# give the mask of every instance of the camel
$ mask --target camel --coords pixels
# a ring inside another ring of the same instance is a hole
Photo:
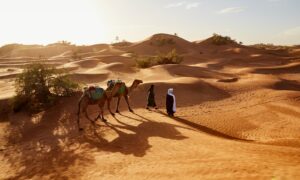
[[[111,112],[110,106],[110,102],[112,97],[117,94],[120,88],[123,84],[121,83],[115,83],[113,88],[110,90],[105,90],[101,98],[97,100],[94,100],[89,97],[87,92],[88,90],[89,89],[85,89],[82,96],[80,98],[78,104],[77,123],[79,131],[84,129],[80,127],[80,112],[84,112],[85,113],[85,117],[89,120],[94,124],[97,119],[100,118],[103,122],[107,122],[106,121],[103,114],[103,108],[105,104],[106,100],[109,112],[113,115],[115,114]],[[99,106],[100,110],[99,115],[93,120],[90,119],[87,113],[87,107],[90,105],[95,105],[97,104]]]
[[[116,113],[119,113],[119,105],[121,97],[124,97],[126,102],[128,106],[129,111],[132,112],[133,112],[133,111],[130,106],[129,101],[129,96],[128,96],[134,89],[138,87],[139,83],[140,84],[144,82],[141,80],[135,79],[130,87],[127,87],[125,83],[123,82],[121,82],[122,86],[121,85],[120,89],[117,94],[113,95],[114,98],[118,98],[116,110]],[[124,90],[121,89],[124,88]]]

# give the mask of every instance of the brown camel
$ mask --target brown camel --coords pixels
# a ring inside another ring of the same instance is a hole
[[[138,87],[139,83],[140,84],[144,82],[141,80],[135,79],[130,87],[127,87],[125,83],[123,82],[120,83],[122,84],[121,87],[119,89],[118,93],[112,96],[118,98],[116,110],[116,113],[119,113],[119,105],[121,97],[124,97],[126,102],[128,106],[129,111],[132,112],[133,112],[133,111],[130,106],[129,101],[129,95],[134,89]]]
[[[83,94],[80,98],[78,104],[78,114],[77,122],[79,131],[84,129],[80,127],[80,112],[84,112],[85,113],[85,117],[93,123],[99,118],[103,119],[101,120],[105,122],[107,122],[106,121],[103,115],[103,108],[105,104],[106,100],[108,102],[107,104],[109,112],[113,115],[115,114],[111,112],[110,106],[110,102],[112,97],[117,94],[119,90],[122,85],[122,83],[115,83],[114,87],[110,90],[106,90],[104,91],[102,96],[100,99],[96,100],[91,99],[88,95],[87,89],[84,90]],[[93,120],[90,119],[87,113],[87,107],[90,105],[95,105],[97,104],[99,106],[100,110],[100,112],[98,116]]]

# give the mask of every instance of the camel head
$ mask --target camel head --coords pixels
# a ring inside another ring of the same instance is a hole
[[[138,79],[135,79],[132,84],[129,88],[129,93],[130,93],[136,88],[137,88],[138,85],[142,83],[143,83],[143,81]]]
[[[143,81],[138,79],[135,79],[134,82],[138,84],[144,83],[143,82]]]
[[[138,79],[135,79],[132,84],[131,89],[132,89],[136,88],[139,84],[143,83],[143,81]]]

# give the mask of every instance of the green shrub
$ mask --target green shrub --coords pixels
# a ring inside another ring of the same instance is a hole
[[[80,86],[76,83],[70,80],[69,76],[63,74],[62,76],[61,74],[54,78],[50,81],[50,91],[57,96],[71,96],[79,87]]]
[[[230,37],[226,36],[222,36],[217,34],[213,34],[212,41],[213,44],[218,45],[224,45],[232,43],[236,43],[234,39],[233,41]]]
[[[113,46],[120,47],[127,47],[131,45],[132,43],[129,42],[125,40],[121,41],[123,42],[117,42],[112,44]]]
[[[168,64],[179,64],[183,61],[183,57],[177,54],[177,53],[175,49],[173,49],[173,50],[166,54],[160,54],[156,56],[142,57],[136,57],[135,61],[136,61],[137,66],[141,68],[147,68],[155,65]]]
[[[172,38],[158,37],[156,38],[150,42],[150,45],[160,46],[169,45],[175,44],[175,42]]]
[[[73,52],[71,57],[73,60],[77,60],[80,59],[80,55],[79,57],[78,52]]]
[[[137,66],[140,68],[147,68],[153,66],[154,62],[153,63],[154,59],[153,57],[136,57],[135,61],[136,61]]]
[[[292,47],[287,46],[277,45],[271,44],[273,43],[263,44],[265,43],[261,43],[259,44],[255,44],[251,46],[258,49],[269,50],[288,50]]]
[[[64,96],[69,95],[76,90],[77,90],[78,86],[77,84],[73,82],[65,75],[61,72],[53,68],[48,68],[41,64],[31,64],[17,77],[15,82],[16,88],[16,95],[13,100],[13,110],[18,111],[24,108],[32,112],[37,112],[41,110],[47,106],[53,104],[57,96]]]
[[[173,49],[173,50],[165,55],[160,55],[156,57],[156,63],[159,64],[179,64],[183,61],[183,57],[178,55],[175,49]]]

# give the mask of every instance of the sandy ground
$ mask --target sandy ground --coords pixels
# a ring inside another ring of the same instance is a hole
[[[234,44],[223,46],[213,46],[209,39],[201,42],[190,42],[175,36],[159,34],[140,42],[131,44],[127,47],[116,47],[109,45],[86,46],[79,60],[70,60],[70,49],[43,49],[52,56],[42,61],[47,64],[66,69],[74,80],[87,85],[96,84],[106,88],[106,80],[120,78],[129,86],[134,79],[140,79],[144,81],[130,96],[130,102],[136,113],[128,112],[125,102],[121,101],[121,113],[114,117],[105,112],[108,123],[98,122],[94,126],[82,116],[84,131],[78,132],[76,124],[77,103],[80,93],[73,97],[63,98],[53,107],[43,112],[30,116],[24,112],[16,113],[2,114],[0,120],[0,179],[155,179],[300,179],[300,83],[299,79],[300,67],[300,58],[297,46],[288,51],[272,51]],[[14,79],[26,64],[38,60],[28,57],[36,52],[33,48],[27,55],[25,50],[16,49],[7,56],[0,57],[0,106],[6,108],[7,99],[14,95]],[[152,55],[158,52],[166,52],[174,48],[184,56],[184,62],[178,65],[160,65],[145,69],[137,69],[130,52],[140,55]],[[174,88],[178,106],[178,110],[175,118],[166,117],[164,108],[166,91],[170,87]],[[155,84],[156,100],[160,110],[149,111],[145,109],[147,90],[151,84]],[[158,37],[173,38],[175,43],[164,47],[156,47],[150,44]],[[88,110],[91,117],[96,117],[99,109],[92,105]]]

